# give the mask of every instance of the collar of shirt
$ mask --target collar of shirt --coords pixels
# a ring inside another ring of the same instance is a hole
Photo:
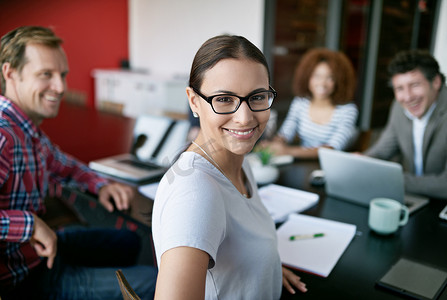
[[[437,102],[434,102],[423,116],[419,119],[413,115],[407,110],[405,108],[404,112],[407,117],[414,122],[415,120],[420,124],[425,124],[424,127],[428,122],[428,121],[432,114],[436,106]]]
[[[23,111],[21,108],[9,99],[5,97],[0,95],[0,114],[6,114],[12,119],[16,120],[20,127],[24,132],[32,137],[38,138],[42,135],[40,130]]]

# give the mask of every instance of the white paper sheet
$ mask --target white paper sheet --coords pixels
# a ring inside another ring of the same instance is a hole
[[[138,189],[141,194],[153,200],[155,199],[156,192],[159,184],[159,182],[155,182],[145,185],[139,186]]]
[[[316,217],[298,214],[291,214],[286,222],[277,230],[278,242],[278,248],[282,263],[286,265],[325,277],[328,276],[355,235],[356,229],[355,225],[330,220]],[[309,234],[315,234],[318,233],[324,233],[323,237],[290,241],[290,236],[294,235]]]
[[[297,189],[287,187],[274,184],[270,184],[259,189],[259,194],[264,205],[267,209],[275,222],[275,223],[284,222],[289,214],[298,212],[302,212],[318,203],[319,198],[318,194],[308,192]]]

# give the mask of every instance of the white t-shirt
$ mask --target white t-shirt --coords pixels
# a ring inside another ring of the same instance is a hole
[[[242,166],[249,182],[251,198],[244,197],[225,176],[203,157],[193,152],[185,152],[163,177],[158,188],[155,199],[152,217],[152,231],[158,265],[163,252],[181,245],[200,249],[208,253],[210,257],[206,280],[206,299],[280,299],[282,286],[282,269],[277,247],[277,241],[275,227],[272,219],[260,200],[253,176],[246,160]]]

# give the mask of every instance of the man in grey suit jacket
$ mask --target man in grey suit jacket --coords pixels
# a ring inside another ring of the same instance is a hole
[[[427,52],[419,50],[403,51],[396,55],[391,62],[388,68],[391,78],[391,83],[396,101],[393,103],[387,124],[377,143],[365,152],[366,155],[382,159],[389,160],[398,156],[404,168],[405,192],[424,195],[434,198],[447,199],[447,89],[445,85],[445,77],[440,71],[437,61]]]

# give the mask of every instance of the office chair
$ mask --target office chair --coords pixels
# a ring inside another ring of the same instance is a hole
[[[123,300],[141,300],[139,296],[137,295],[128,282],[123,273],[121,269],[120,269],[116,271],[116,275],[118,280],[123,297]]]
[[[98,109],[101,111],[118,115],[123,115],[124,105],[124,104],[116,102],[109,101],[103,100],[104,101],[100,101]]]

